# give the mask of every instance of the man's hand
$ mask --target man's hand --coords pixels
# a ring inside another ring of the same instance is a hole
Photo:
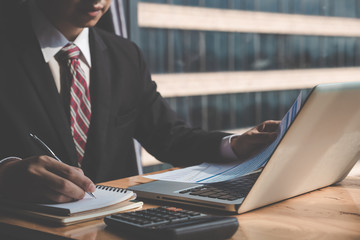
[[[54,202],[58,203],[63,202],[67,202],[82,199],[86,192],[91,192],[95,191],[95,185],[90,179],[86,177],[81,169],[64,164],[48,156],[41,156],[37,157],[31,157],[23,160],[13,159],[0,164],[0,194],[11,199],[35,202]]]
[[[279,127],[280,121],[268,120],[242,134],[243,135],[233,137],[230,144],[234,152],[240,161],[244,161],[251,157],[252,157],[259,153],[263,149],[270,144],[275,140],[279,132]]]

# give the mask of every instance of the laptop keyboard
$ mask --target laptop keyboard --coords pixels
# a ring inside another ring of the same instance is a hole
[[[261,172],[257,172],[252,174],[247,175],[237,178],[221,182],[211,183],[205,184],[201,186],[193,188],[186,189],[179,192],[181,194],[187,194],[204,197],[214,198],[223,200],[227,200],[231,201],[243,198],[247,195],[250,190]]]

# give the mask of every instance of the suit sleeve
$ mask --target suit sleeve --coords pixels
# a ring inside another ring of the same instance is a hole
[[[176,113],[170,108],[166,101],[157,90],[156,83],[151,80],[151,76],[140,52],[138,49],[139,68],[140,78],[142,79],[141,90],[140,110],[135,137],[147,151],[159,160],[163,162],[168,162],[176,166],[185,166],[197,164],[203,162],[220,162],[220,147],[222,138],[229,134],[221,132],[210,132],[197,128],[193,128],[177,117]]]

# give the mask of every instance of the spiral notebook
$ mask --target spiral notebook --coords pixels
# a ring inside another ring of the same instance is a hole
[[[116,213],[128,210],[141,208],[143,203],[139,201],[135,201],[136,195],[135,193],[129,190],[121,188],[97,185],[94,194],[97,198],[93,198],[87,195],[82,199],[78,201],[58,204],[33,204],[1,200],[0,210],[3,212],[10,212],[19,215],[26,216],[40,220],[46,221],[46,223],[51,224],[67,225],[99,218]]]

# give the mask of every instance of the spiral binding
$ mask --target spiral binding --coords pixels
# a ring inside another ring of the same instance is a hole
[[[127,189],[116,187],[107,186],[103,185],[96,185],[97,190],[98,189],[110,191],[125,193],[127,192]]]

